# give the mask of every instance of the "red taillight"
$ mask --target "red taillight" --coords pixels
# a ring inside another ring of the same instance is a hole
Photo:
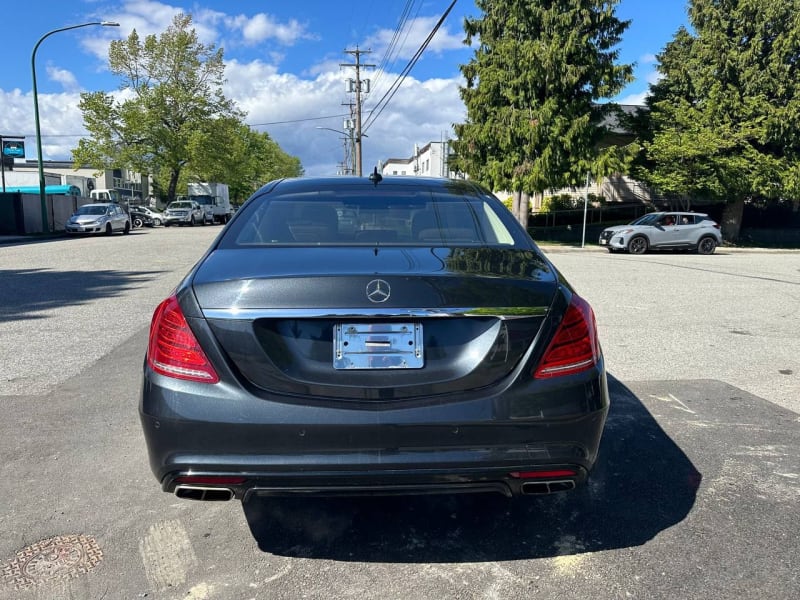
[[[588,303],[577,295],[573,294],[572,299],[562,320],[539,365],[534,374],[535,378],[548,378],[577,373],[592,368],[599,361],[600,352],[596,329],[596,324],[594,314]]]
[[[179,379],[209,383],[217,383],[219,378],[188,325],[175,296],[171,296],[160,304],[154,312],[150,330],[150,338],[147,356],[148,365],[157,373]]]

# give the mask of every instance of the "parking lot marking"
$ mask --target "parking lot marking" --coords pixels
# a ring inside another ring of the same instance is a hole
[[[677,406],[672,407],[691,414],[696,414],[696,412],[692,410],[685,404],[671,393],[666,396],[649,395],[651,397],[664,402],[677,404]]]

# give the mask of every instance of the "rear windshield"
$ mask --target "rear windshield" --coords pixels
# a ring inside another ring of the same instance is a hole
[[[442,191],[399,186],[395,188],[385,184],[377,192],[361,187],[299,193],[267,194],[253,201],[234,223],[220,243],[220,247],[228,248],[258,245],[332,245],[499,246],[512,246],[522,239],[521,231],[514,223],[510,213],[497,199],[489,196],[452,194]]]

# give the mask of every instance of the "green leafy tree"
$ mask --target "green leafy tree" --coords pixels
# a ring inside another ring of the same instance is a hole
[[[465,20],[466,43],[478,42],[472,61],[460,67],[467,83],[460,91],[468,112],[466,122],[454,126],[458,139],[454,143],[457,167],[490,188],[511,190],[514,198],[512,211],[523,224],[527,224],[529,195],[533,193],[541,195],[547,189],[580,185],[589,171],[598,178],[620,169],[629,161],[630,147],[625,152],[600,146],[605,132],[602,122],[615,107],[609,104],[599,105],[598,100],[616,95],[632,77],[631,65],[619,65],[617,45],[628,24],[615,16],[616,0],[476,0],[483,17]]]
[[[183,172],[178,188],[183,191],[189,181],[223,181],[229,184],[232,199],[242,202],[260,186],[271,180],[286,177],[299,177],[304,173],[298,158],[286,154],[274,140],[265,132],[257,132],[236,119],[217,119],[209,130],[196,132],[189,138],[188,151],[192,158]]]
[[[645,156],[637,174],[661,192],[682,199],[687,206],[693,198],[724,203],[723,233],[727,240],[735,241],[739,233],[744,204],[748,199],[785,197],[797,193],[800,152],[800,20],[800,0],[692,0],[689,15],[693,33],[682,27],[659,56],[659,70],[663,78],[651,88],[649,117],[644,120]]]
[[[302,174],[298,159],[284,154],[268,135],[251,131],[243,122],[243,115],[223,93],[224,73],[223,50],[199,42],[190,15],[177,15],[166,31],[159,35],[149,35],[142,41],[135,30],[124,40],[112,41],[109,51],[109,65],[111,72],[122,78],[120,101],[105,92],[82,93],[80,105],[90,138],[81,140],[72,155],[75,164],[89,164],[99,169],[123,166],[154,175],[156,185],[170,202],[190,178],[226,182],[233,188],[235,198],[244,197],[267,178]]]

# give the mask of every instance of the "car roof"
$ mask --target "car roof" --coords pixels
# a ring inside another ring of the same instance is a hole
[[[477,194],[489,193],[476,183],[466,180],[430,177],[408,176],[382,176],[376,183],[367,177],[347,176],[322,176],[320,177],[311,177],[289,178],[270,182],[257,191],[257,195],[267,191],[278,190],[282,193],[293,192],[297,193],[314,191],[320,188],[330,190],[356,186],[374,186],[379,190],[382,185],[413,187],[429,190],[440,190],[444,192],[453,191],[455,186],[460,193]]]

